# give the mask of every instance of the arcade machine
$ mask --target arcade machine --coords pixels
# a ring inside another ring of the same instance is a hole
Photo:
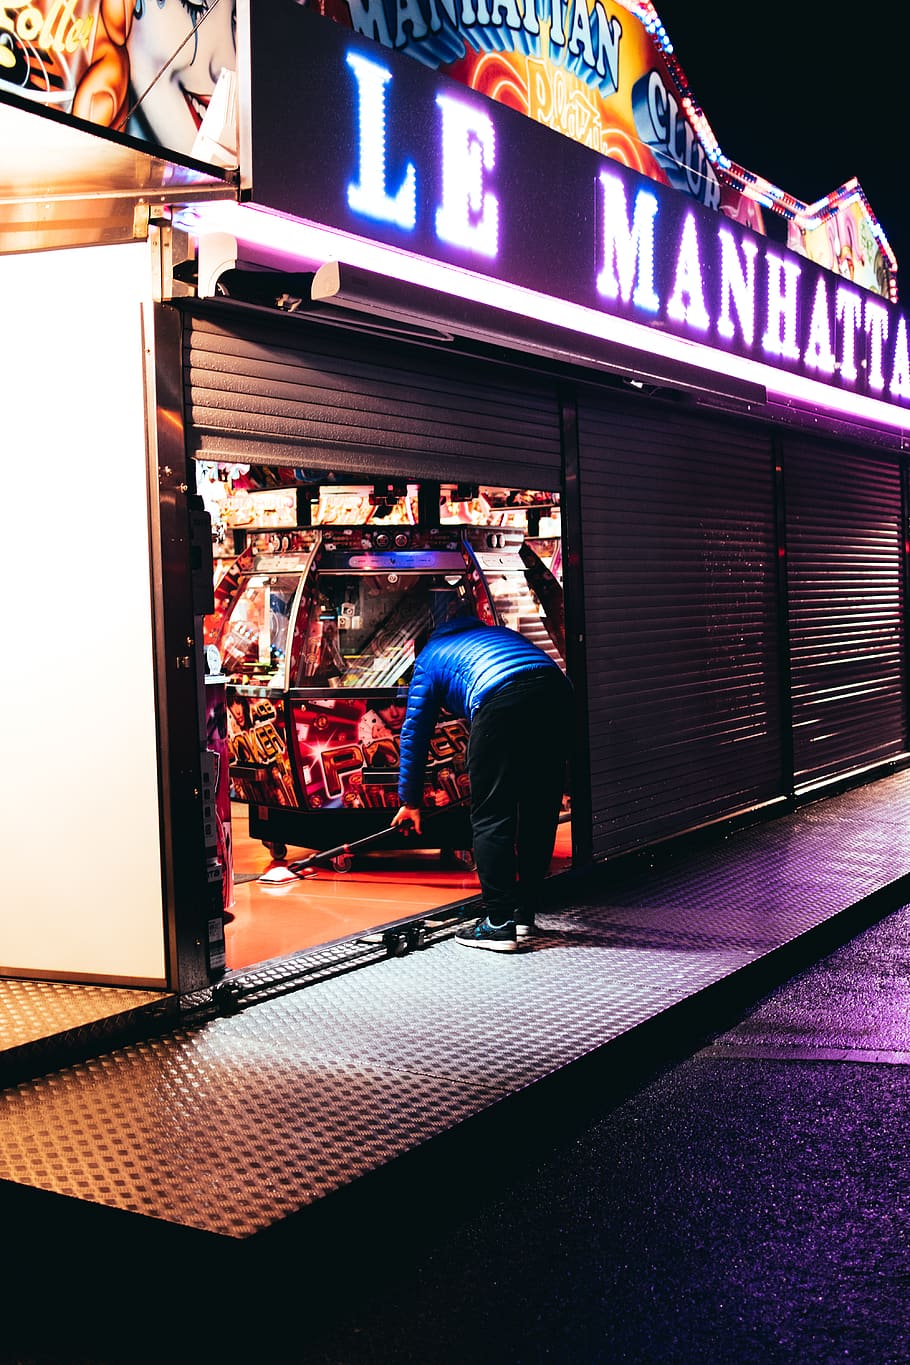
[[[313,498],[298,488],[297,526],[267,529],[253,523],[232,532],[234,557],[216,573],[216,608],[206,623],[206,645],[216,648],[225,678],[233,797],[249,805],[249,831],[281,859],[290,845],[324,850],[386,829],[398,804],[398,737],[406,709],[408,681],[421,640],[456,600],[490,623],[507,624],[532,638],[562,666],[564,650],[561,585],[551,566],[559,542],[527,536],[539,526],[541,509],[516,517],[487,513],[482,524],[466,524],[458,497],[442,497],[439,484],[407,486],[389,482],[362,488],[323,486]],[[423,801],[430,812],[420,843],[464,857],[471,844],[466,767],[468,729],[464,719],[442,715],[432,741]],[[414,846],[414,840],[395,834],[389,846]],[[335,868],[345,870],[349,860],[338,858]]]

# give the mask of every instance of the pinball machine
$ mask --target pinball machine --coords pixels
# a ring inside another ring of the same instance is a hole
[[[352,490],[332,488],[308,509],[313,524],[279,530],[248,527],[235,540],[236,554],[217,572],[215,613],[206,620],[206,645],[216,649],[225,678],[232,796],[248,805],[250,833],[281,859],[292,845],[322,850],[386,829],[398,804],[398,744],[412,666],[421,642],[456,602],[489,623],[509,625],[530,637],[563,666],[564,644],[561,585],[554,567],[559,541],[530,538],[525,527],[466,524],[458,519],[458,504],[443,500],[447,518],[440,517],[439,484],[430,496],[407,502],[408,514],[393,518],[394,499],[381,501],[375,490],[340,516],[338,506]],[[429,814],[417,844],[464,857],[471,845],[466,764],[468,729],[465,719],[442,714],[431,743],[423,798]],[[394,834],[388,847],[415,846],[415,838]]]

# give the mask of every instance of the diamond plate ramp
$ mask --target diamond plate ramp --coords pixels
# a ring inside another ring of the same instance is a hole
[[[451,940],[265,1000],[234,1015],[116,1050],[0,1093],[0,1179],[231,1237],[244,1238],[309,1205],[562,1068],[609,1045],[684,1001],[691,1000],[905,875],[910,862],[910,776],[902,774],[824,803],[830,820],[816,806],[672,860],[659,871],[646,867],[578,889],[572,903],[543,918],[544,933],[525,954],[466,952]]]

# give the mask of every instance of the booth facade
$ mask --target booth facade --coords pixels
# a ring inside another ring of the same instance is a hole
[[[58,404],[23,353],[7,356],[19,384],[17,443],[38,460],[60,459],[53,506],[74,572],[63,577],[67,596],[91,590],[89,619],[60,601],[59,560],[44,590],[58,602],[63,688],[23,690],[23,713],[56,775],[56,801],[22,750],[23,795],[6,822],[26,858],[1,957],[4,973],[145,985],[185,996],[217,981],[226,871],[215,834],[219,775],[208,728],[206,622],[215,609],[211,535],[196,476],[203,465],[268,468],[288,487],[325,483],[532,490],[560,507],[560,653],[577,695],[571,794],[573,858],[579,868],[736,818],[769,814],[845,782],[870,780],[907,762],[907,436],[910,378],[906,316],[889,294],[832,270],[725,212],[712,166],[691,160],[695,190],[660,182],[384,46],[383,32],[364,34],[293,4],[238,8],[238,175],[197,167],[194,192],[167,196],[135,241],[23,252],[6,242],[0,277],[22,287],[24,325],[59,348],[55,370],[70,381]],[[269,798],[269,752],[247,796],[266,840],[287,842],[289,802]],[[286,744],[304,725],[289,674],[273,697],[271,674],[238,690],[284,707]],[[396,553],[456,554],[433,524]],[[59,908],[93,886],[73,924],[73,950],[60,950]],[[141,924],[146,946],[119,959],[101,952]],[[78,531],[68,503],[73,439],[80,453]],[[312,554],[316,535],[302,518],[286,553]],[[119,341],[80,344],[88,316]],[[47,328],[50,298],[66,300],[67,328]],[[328,550],[339,555],[395,555],[371,542]],[[67,839],[65,861],[44,853],[50,833]],[[109,862],[99,890],[98,839]],[[83,928],[105,906],[95,937]]]

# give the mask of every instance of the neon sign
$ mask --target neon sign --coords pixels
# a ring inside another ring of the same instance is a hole
[[[389,52],[377,59],[375,47],[299,7],[280,7],[283,22],[307,27],[296,42],[264,25],[262,46],[257,41],[260,8],[253,14],[253,201],[265,208],[381,243],[423,258],[645,327],[838,389],[850,394],[910,406],[910,356],[906,318],[894,306],[745,227],[507,109]],[[275,53],[289,52],[287,80],[294,83],[298,126],[319,126],[319,137],[287,148],[279,132],[287,122],[287,88],[275,66]],[[294,53],[306,52],[312,64],[302,81]],[[329,125],[316,114],[327,107],[336,111]]]
[[[779,254],[763,241],[741,233],[738,244],[731,228],[709,220],[698,226],[694,212],[688,210],[681,225],[658,239],[662,212],[652,191],[638,190],[630,217],[623,182],[614,171],[600,173],[603,216],[603,257],[596,284],[602,296],[631,303],[632,307],[677,324],[681,335],[714,333],[721,341],[732,341],[739,332],[742,350],[751,354],[760,329],[762,359],[789,362],[818,377],[856,384],[860,376],[856,361],[858,351],[864,356],[865,384],[871,393],[900,401],[910,400],[910,372],[906,320],[900,316],[889,348],[891,310],[873,294],[859,292],[828,272],[812,271],[798,259]],[[654,262],[659,257],[670,263],[672,288],[663,301],[654,288]],[[764,295],[757,288],[757,261],[764,276]],[[702,261],[710,252],[714,258],[710,273]],[[804,272],[814,285],[800,287]]]
[[[355,76],[358,94],[359,172],[357,180],[348,184],[347,195],[349,207],[356,214],[395,225],[405,230],[413,229],[416,219],[416,170],[412,163],[407,164],[402,182],[395,195],[388,192],[386,178],[386,106],[387,88],[392,78],[391,71],[350,51],[345,59]]]
[[[482,111],[446,95],[438,95],[436,102],[443,115],[441,145],[443,176],[442,201],[434,217],[439,240],[493,257],[497,255],[499,200],[486,190],[488,174],[495,168],[495,130],[491,119]]]
[[[435,101],[441,116],[440,129],[442,196],[435,213],[435,227],[438,240],[492,257],[497,253],[499,201],[485,189],[487,177],[495,166],[495,130],[491,119],[482,109],[446,94],[438,94]],[[357,145],[359,150],[357,179],[347,185],[347,203],[354,214],[410,232],[416,225],[416,170],[413,162],[407,161],[402,182],[394,195],[387,188],[387,93],[393,77],[386,65],[350,51],[345,59],[354,76],[357,89]]]

